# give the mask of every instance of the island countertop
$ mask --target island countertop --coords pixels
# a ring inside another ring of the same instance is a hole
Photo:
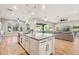
[[[24,34],[27,36],[33,39],[35,39],[39,41],[40,40],[48,38],[53,36],[53,34],[51,33],[36,33],[34,34]]]

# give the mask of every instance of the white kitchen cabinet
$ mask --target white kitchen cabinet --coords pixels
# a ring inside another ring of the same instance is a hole
[[[30,41],[28,37],[25,37],[25,49],[26,49],[29,54],[30,52]]]
[[[35,55],[50,55],[51,54],[53,50],[52,51],[53,47],[52,38],[53,40],[52,36],[50,39],[50,37],[45,39],[39,40],[40,41],[30,38],[31,42],[30,40],[30,54]]]
[[[46,40],[41,40],[39,44],[39,54],[44,55],[50,55],[52,53],[53,49],[53,44],[52,39],[54,38],[50,37],[48,38],[44,39]]]
[[[47,43],[49,46],[49,50],[48,48],[47,54],[53,53],[54,48],[53,47],[54,43],[53,45],[53,37],[49,37],[51,38],[48,38],[47,42],[49,43]]]
[[[39,55],[46,55],[46,47],[47,41],[45,40],[46,41],[41,41],[39,44]]]
[[[38,55],[39,54],[39,50],[38,52],[39,48],[39,42],[37,40],[30,38],[30,54],[33,55]]]
[[[34,36],[30,34],[26,34],[28,35],[23,36],[25,35],[21,36],[21,41],[20,39],[21,43],[20,41],[21,44],[27,52],[31,55],[50,55],[53,51],[54,47],[53,46],[53,36],[52,35],[44,34],[40,36],[41,35],[37,36]]]
[[[30,45],[29,47],[30,43],[29,37],[23,36],[21,36],[19,42],[25,49],[29,54],[30,52],[29,53],[30,49],[30,47],[29,49]]]

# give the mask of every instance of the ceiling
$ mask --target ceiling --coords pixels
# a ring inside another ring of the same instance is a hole
[[[24,20],[25,21],[31,18],[39,18],[54,22],[57,22],[59,18],[62,18],[60,17],[64,18],[68,18],[70,20],[78,20],[79,18],[79,5],[77,4],[45,4],[47,5],[39,4],[0,4],[0,17],[10,19],[18,19],[19,17],[20,20]]]

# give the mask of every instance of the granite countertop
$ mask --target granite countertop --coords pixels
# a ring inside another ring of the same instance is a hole
[[[27,36],[34,39],[39,40],[45,39],[53,36],[53,34],[47,33],[37,33],[35,34],[24,34]]]

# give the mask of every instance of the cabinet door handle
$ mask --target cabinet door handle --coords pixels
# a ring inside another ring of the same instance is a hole
[[[21,44],[22,42],[22,37],[21,39]]]
[[[29,40],[24,40],[27,41]]]
[[[49,45],[47,43],[46,48],[46,53],[49,49]]]

